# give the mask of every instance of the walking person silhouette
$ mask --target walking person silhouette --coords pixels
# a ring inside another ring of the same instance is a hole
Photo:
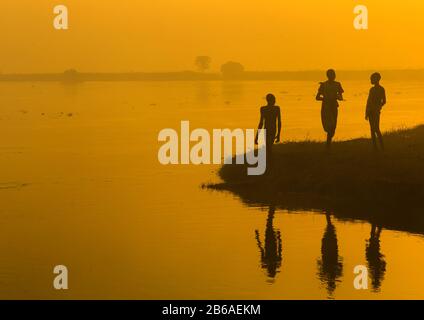
[[[384,147],[383,138],[380,129],[380,116],[382,107],[386,104],[386,97],[385,90],[380,84],[381,76],[378,72],[372,74],[370,79],[373,86],[370,90],[367,102],[366,108],[365,119],[369,121],[370,125],[371,135],[372,142],[375,150],[378,150],[377,141],[377,137],[380,144],[380,148],[384,151]]]
[[[336,72],[332,69],[327,70],[327,76],[328,80],[321,83],[316,96],[316,101],[322,101],[321,113],[321,117],[322,123],[324,130],[327,134],[327,148],[329,149],[336,130],[337,124],[339,101],[343,101],[343,95],[344,91],[340,83],[335,81],[336,77]]]
[[[266,106],[261,107],[260,112],[260,119],[258,127],[258,132],[255,139],[255,144],[258,144],[258,138],[259,130],[263,128],[266,130],[266,148],[267,164],[269,164],[271,160],[272,154],[272,147],[275,142],[280,142],[281,126],[281,116],[280,107],[275,105],[276,99],[273,94],[268,94],[266,97],[267,102]]]

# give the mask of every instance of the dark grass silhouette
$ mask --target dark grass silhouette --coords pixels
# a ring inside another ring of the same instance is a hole
[[[245,165],[224,165],[218,173],[224,182],[206,186],[211,189],[232,191],[249,205],[266,205],[272,202],[282,209],[297,210],[312,210],[331,211],[337,218],[356,219],[363,219],[387,228],[413,232],[424,233],[424,124],[415,128],[393,131],[385,134],[386,149],[384,153],[373,151],[371,140],[363,138],[334,143],[331,154],[325,153],[325,143],[308,141],[300,142],[289,142],[274,146],[272,166],[263,176],[247,176]]]

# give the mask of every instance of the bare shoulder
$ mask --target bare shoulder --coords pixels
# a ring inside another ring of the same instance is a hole
[[[380,84],[379,86],[372,87],[372,90],[376,92],[378,94],[385,93],[385,91],[384,86],[383,88]]]

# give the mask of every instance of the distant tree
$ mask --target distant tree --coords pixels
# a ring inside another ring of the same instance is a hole
[[[64,80],[68,82],[74,82],[78,81],[78,74],[77,70],[73,69],[69,69],[65,71],[64,70],[63,76],[64,74]]]
[[[203,72],[209,69],[211,62],[211,58],[208,56],[197,56],[195,60],[195,64],[198,69],[199,70]]]
[[[68,69],[64,71],[64,74],[76,74],[79,72],[77,70],[73,69]]]
[[[239,76],[244,73],[244,69],[243,65],[237,62],[229,61],[221,66],[221,71],[224,77],[235,77]]]

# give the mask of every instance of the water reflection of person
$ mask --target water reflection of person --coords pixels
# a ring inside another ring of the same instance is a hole
[[[382,228],[376,225],[377,224],[372,224],[370,238],[367,242],[365,251],[366,255],[366,259],[368,264],[368,268],[370,275],[372,288],[374,292],[379,292],[381,285],[386,269],[386,263],[384,259],[384,255],[381,254],[380,249],[380,237]]]
[[[278,271],[281,266],[282,258],[282,252],[281,235],[279,230],[275,230],[273,224],[274,217],[275,213],[275,206],[270,206],[268,215],[267,220],[265,234],[265,245],[263,246],[259,235],[259,231],[255,229],[255,236],[257,243],[261,256],[261,264],[262,268],[266,270],[269,278],[274,279]]]
[[[321,254],[321,260],[318,260],[318,275],[321,282],[326,285],[327,293],[331,299],[336,287],[338,280],[342,275],[342,268],[343,270],[342,259],[338,253],[338,244],[335,226],[332,223],[330,214],[326,212],[327,225],[322,239]]]

